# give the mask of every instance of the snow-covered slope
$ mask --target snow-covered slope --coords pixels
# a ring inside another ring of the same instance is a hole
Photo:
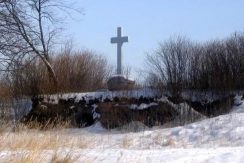
[[[217,162],[221,163],[226,162],[244,162],[244,112],[244,102],[239,98],[239,105],[234,107],[232,113],[226,115],[222,115],[214,118],[208,119],[183,126],[171,128],[163,128],[157,127],[134,133],[118,130],[114,130],[108,131],[102,128],[100,124],[98,123],[90,127],[82,129],[68,129],[59,133],[56,131],[49,131],[53,136],[64,137],[71,136],[76,142],[72,148],[58,148],[58,151],[52,150],[41,150],[40,155],[45,156],[44,160],[50,161],[52,155],[62,156],[68,153],[71,158],[74,158],[76,162],[188,162]],[[24,155],[30,151],[25,151],[21,150],[17,151],[10,151],[6,149],[0,152],[0,158],[4,161],[16,155],[16,153]],[[80,142],[86,142],[86,146],[80,146]],[[6,137],[10,138],[12,136],[8,134]],[[144,129],[142,126],[140,129]]]
[[[243,163],[244,159],[243,153],[244,149],[243,147],[238,147],[228,148],[225,147],[221,148],[201,148],[179,149],[151,150],[139,150],[117,149],[71,149],[60,149],[57,151],[47,150],[43,151],[37,155],[36,153],[29,153],[29,154],[34,156],[29,159],[27,155],[27,159],[22,159],[20,152],[14,151],[16,152],[5,151],[1,152],[0,155],[2,162],[8,162],[8,160],[15,160],[12,156],[20,158],[17,160],[31,160],[33,162],[40,162],[45,163],[52,162],[53,158],[54,158],[61,162],[78,162],[93,163],[132,163],[136,162],[141,163]],[[28,154],[28,150],[21,154],[29,155]]]

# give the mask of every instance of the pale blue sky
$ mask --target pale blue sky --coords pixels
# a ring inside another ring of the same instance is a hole
[[[116,45],[110,44],[110,38],[116,35],[116,30],[117,26],[122,26],[124,35],[129,35],[129,43],[124,44],[123,51],[124,65],[132,66],[134,70],[140,68],[144,68],[144,62],[146,57],[146,53],[158,48],[158,42],[166,40],[171,36],[182,35],[197,41],[202,41],[220,38],[224,38],[236,31],[244,31],[244,0],[77,0],[77,7],[81,7],[84,8],[84,16],[79,15],[79,21],[74,21],[67,26],[67,32],[74,41],[75,48],[84,49],[86,48],[91,49],[107,57],[111,64],[116,65]]]

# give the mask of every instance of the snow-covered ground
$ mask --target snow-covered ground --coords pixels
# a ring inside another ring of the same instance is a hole
[[[35,159],[45,162],[49,162],[53,160],[53,156],[61,158],[68,156],[70,160],[77,162],[187,162],[185,163],[194,162],[240,162],[244,162],[244,103],[240,97],[236,97],[236,105],[233,109],[232,113],[204,120],[183,126],[171,128],[156,127],[149,129],[139,123],[129,125],[121,130],[115,129],[110,131],[103,129],[99,123],[87,128],[81,129],[67,129],[60,131],[48,131],[44,132],[32,131],[20,133],[4,133],[0,134],[0,161],[7,162],[11,159],[25,156],[29,154],[33,156],[38,153]],[[48,146],[48,144],[40,148],[33,150],[26,145],[21,145],[17,148],[8,148],[3,145],[7,141],[11,142],[24,139],[33,141],[39,138],[41,143],[46,136],[51,140],[55,138],[59,145]],[[138,128],[142,131],[136,132],[130,132],[130,127]]]

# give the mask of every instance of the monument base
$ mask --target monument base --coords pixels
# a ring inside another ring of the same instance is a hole
[[[130,80],[125,78],[125,77],[121,75],[117,75],[112,77],[108,80],[107,85],[109,90],[112,91],[124,90],[133,89],[134,85],[135,85],[135,81]]]

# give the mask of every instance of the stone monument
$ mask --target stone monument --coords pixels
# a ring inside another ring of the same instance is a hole
[[[111,43],[113,44],[117,44],[117,74],[111,77],[108,81],[107,86],[108,84],[108,89],[112,91],[115,90],[124,90],[133,88],[133,87],[135,83],[134,81],[127,79],[123,76],[122,65],[122,47],[123,43],[125,43],[129,41],[128,36],[122,36],[122,29],[123,28],[119,27],[117,29],[117,37],[112,37],[111,39]]]

